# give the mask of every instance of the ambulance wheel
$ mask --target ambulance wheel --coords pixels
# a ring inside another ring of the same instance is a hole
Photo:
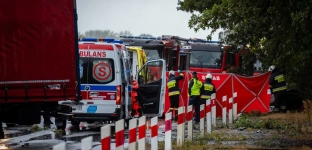
[[[80,127],[79,124],[80,126],[80,121],[78,120],[71,120],[72,128],[71,129],[75,131],[80,131]]]

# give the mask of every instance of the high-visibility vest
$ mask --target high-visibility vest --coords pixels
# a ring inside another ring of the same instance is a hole
[[[191,78],[189,82],[189,86],[190,86],[190,82],[194,81],[192,82],[194,82],[190,90],[191,90],[191,92],[190,96],[199,96],[200,94],[200,89],[202,85],[202,82],[197,79],[193,78]]]

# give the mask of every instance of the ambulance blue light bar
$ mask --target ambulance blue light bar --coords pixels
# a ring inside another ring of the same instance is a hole
[[[88,42],[105,42],[110,43],[115,41],[115,39],[111,38],[81,38],[83,39],[79,39],[79,41]]]
[[[118,40],[114,40],[113,43],[116,43],[123,44],[123,41]]]
[[[133,39],[147,39],[158,40],[162,40],[162,38],[160,37],[156,38],[156,37],[140,36],[120,36],[120,38]]]

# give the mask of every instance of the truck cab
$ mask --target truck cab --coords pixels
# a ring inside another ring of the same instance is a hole
[[[225,72],[232,66],[239,67],[239,61],[240,59],[239,54],[236,54],[227,50],[232,46],[223,44],[218,41],[206,41],[208,40],[194,38],[189,40],[189,45],[191,49],[190,68],[191,71],[203,72],[220,73]]]

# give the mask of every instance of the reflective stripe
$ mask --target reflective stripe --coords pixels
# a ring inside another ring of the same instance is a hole
[[[178,110],[178,108],[170,108],[170,110]]]
[[[212,97],[208,95],[201,95],[201,98],[206,99],[210,99]]]
[[[178,95],[181,93],[178,91],[172,91],[174,92],[169,92],[169,96]]]
[[[168,89],[173,88],[176,86],[176,81],[174,80],[172,80],[167,83]]]
[[[273,89],[273,92],[277,92],[280,91],[288,89],[286,88],[288,87],[284,86],[282,87],[281,87]]]
[[[285,78],[283,74],[281,75],[279,75],[274,78],[274,80],[275,80],[279,83],[285,81]]]

